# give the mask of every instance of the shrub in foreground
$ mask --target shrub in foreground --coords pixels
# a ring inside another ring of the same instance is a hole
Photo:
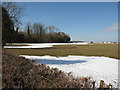
[[[36,65],[34,60],[25,59],[24,57],[20,57],[14,54],[9,53],[7,52],[3,52],[2,59],[3,57],[3,77],[2,82],[3,88],[94,88],[95,86],[95,82],[89,77],[77,78],[73,77],[70,73],[67,74],[62,71],[57,69],[58,68],[50,68],[50,67],[43,64]],[[109,88],[107,84],[106,86],[105,83],[103,88],[107,87]]]

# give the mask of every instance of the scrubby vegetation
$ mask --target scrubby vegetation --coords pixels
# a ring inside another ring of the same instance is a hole
[[[70,73],[67,74],[62,71],[57,69],[58,68],[50,68],[50,67],[43,64],[36,65],[34,60],[25,59],[24,57],[18,57],[17,55],[6,52],[3,52],[3,80],[2,78],[3,82],[2,81],[3,88],[91,88],[95,87],[95,82],[89,77],[78,78],[74,78]],[[110,87],[109,85],[105,85],[104,83],[104,87]],[[102,84],[101,88],[103,86]]]
[[[49,67],[44,64],[37,65],[33,64],[33,61],[31,61],[22,57],[19,57],[14,54],[15,55],[13,55],[9,53],[4,52],[3,55],[3,88],[35,88],[69,88],[67,87],[72,88],[73,87],[80,88],[91,88],[92,86],[92,80],[91,82],[90,78],[82,78],[76,79],[71,76],[72,75],[67,75],[63,72],[55,68],[50,69]]]

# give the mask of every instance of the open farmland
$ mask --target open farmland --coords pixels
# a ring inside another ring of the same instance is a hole
[[[76,77],[92,77],[96,82],[96,87],[99,87],[100,81],[100,80],[104,80],[106,84],[112,83],[113,87],[117,87],[118,74],[117,73],[118,62],[117,59],[112,59],[114,58],[118,58],[118,44],[95,44],[77,45],[70,45],[72,44],[62,45],[58,44],[56,45],[52,45],[52,47],[39,48],[5,48],[4,50],[8,52],[12,52],[29,59],[36,60],[37,64],[41,64],[39,63],[45,64],[51,67],[52,68],[58,68],[58,69],[63,71],[66,73],[72,72],[71,74]],[[42,45],[40,44],[34,44],[37,46]],[[113,57],[111,58],[106,58],[108,57]],[[43,46],[45,45],[42,42]],[[106,56],[104,57],[100,57],[101,56]],[[94,57],[94,56],[98,56],[98,57]],[[88,57],[91,56],[93,57]],[[101,67],[102,64],[102,69]],[[32,45],[30,46],[32,47]],[[56,57],[53,57],[54,56]]]
[[[63,56],[74,55],[89,56],[103,56],[107,57],[118,58],[118,44],[95,44],[91,45],[93,44],[90,44],[86,45],[54,45],[54,46],[49,48],[45,48],[39,49],[40,48],[34,49],[3,49],[5,50],[13,52],[19,55],[30,55],[41,56],[45,55],[58,56]]]

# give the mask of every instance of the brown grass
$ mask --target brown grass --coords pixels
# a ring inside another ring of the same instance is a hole
[[[22,44],[7,44],[4,46],[28,46],[30,45]]]
[[[39,49],[4,49],[8,51],[15,52],[16,54],[23,55],[34,55],[38,56],[45,55],[57,56],[61,56],[76,55],[91,56],[103,56],[115,58],[119,58],[118,55],[118,44],[95,44],[91,45],[65,45],[55,46],[51,48]]]

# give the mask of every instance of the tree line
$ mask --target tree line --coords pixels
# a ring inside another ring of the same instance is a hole
[[[46,26],[40,23],[32,23],[34,24],[27,23],[25,27],[24,26],[24,31],[19,31],[20,25],[21,25],[21,21],[20,17],[22,16],[23,11],[23,7],[19,6],[15,3],[11,2],[6,2],[1,4],[3,5],[1,6],[0,7],[2,7],[2,44],[5,45],[7,43],[16,43],[14,42],[21,43],[65,43],[70,41],[70,36],[64,33],[65,32],[61,32],[58,30],[60,29],[55,26]]]
[[[17,32],[17,36],[16,40],[17,38],[16,42],[33,42],[37,43],[35,42],[39,43],[37,42],[42,43],[62,43],[69,42],[70,40],[70,36],[66,34],[63,32],[58,31],[59,29],[57,27],[53,26],[46,26],[46,28],[43,24],[39,23],[36,23],[32,24],[28,23],[26,26],[24,31],[22,32]]]

